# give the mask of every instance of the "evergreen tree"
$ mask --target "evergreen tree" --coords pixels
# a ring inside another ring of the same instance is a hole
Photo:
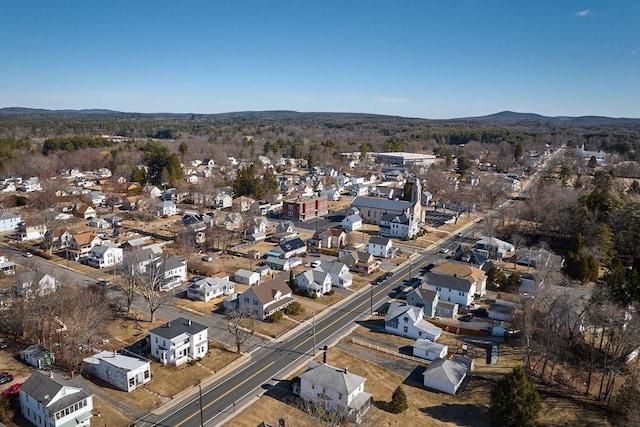
[[[493,385],[491,391],[491,405],[489,411],[491,420],[497,425],[508,427],[512,426],[523,427],[535,426],[538,415],[541,408],[540,397],[533,384],[529,381],[523,368],[519,366],[510,373],[506,375],[498,382]]]
[[[408,408],[408,404],[407,397],[403,389],[399,385],[393,393],[390,405],[392,413],[397,414],[404,412]]]
[[[524,151],[524,149],[522,143],[519,141],[518,141],[515,147],[514,152],[514,158],[516,162],[520,160],[523,155]]]

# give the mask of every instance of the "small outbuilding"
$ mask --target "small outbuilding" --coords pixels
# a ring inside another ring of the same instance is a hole
[[[38,369],[43,369],[55,363],[55,356],[53,352],[45,349],[45,348],[39,345],[31,345],[25,349],[20,352],[20,357],[23,361],[29,365]]]
[[[143,385],[151,381],[150,365],[150,361],[128,356],[111,351],[103,351],[91,357],[88,357],[83,360],[83,370],[97,377],[118,389],[126,392],[130,392]]]
[[[465,379],[468,369],[465,364],[443,359],[438,357],[423,373],[424,380],[423,384],[427,388],[443,392],[448,394],[455,395]]]
[[[434,360],[438,358],[443,358],[447,355],[448,351],[448,346],[425,339],[417,339],[413,346],[413,356],[423,358],[429,360]]]
[[[234,276],[235,281],[242,284],[253,285],[259,282],[260,274],[256,272],[243,269],[239,269]]]

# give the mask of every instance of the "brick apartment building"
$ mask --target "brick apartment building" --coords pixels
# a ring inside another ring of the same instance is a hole
[[[296,198],[287,200],[283,202],[282,215],[282,219],[292,219],[304,221],[328,214],[328,199],[325,197],[313,197],[311,198]]]

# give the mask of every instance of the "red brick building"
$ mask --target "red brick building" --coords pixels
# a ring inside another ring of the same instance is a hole
[[[312,198],[296,198],[287,200],[283,202],[282,215],[282,219],[292,219],[304,221],[328,214],[328,199],[325,197],[314,197]]]

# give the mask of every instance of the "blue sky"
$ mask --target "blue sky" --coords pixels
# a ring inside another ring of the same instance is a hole
[[[505,110],[553,115],[603,115],[617,117],[640,117],[640,4],[637,0],[565,1],[549,0],[396,0],[243,0],[181,1],[101,0],[67,1],[0,0],[0,107],[14,106],[57,109],[107,108],[121,111],[213,113],[254,110],[282,110],[374,113],[427,118],[450,118],[483,115]]]

